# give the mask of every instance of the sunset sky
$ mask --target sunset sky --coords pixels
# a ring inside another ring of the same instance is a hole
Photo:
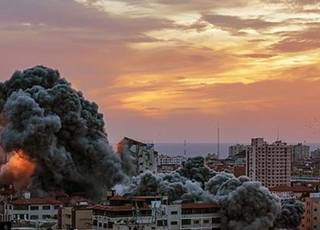
[[[311,143],[320,142],[320,0],[132,0],[0,0],[0,81],[8,79],[15,70],[22,70],[39,64],[58,69],[62,75],[70,81],[76,89],[83,91],[87,98],[96,102],[104,114],[108,134],[111,142],[117,142],[125,135],[142,141],[169,142],[215,142],[217,124],[220,123],[222,142],[232,143],[239,142],[249,143],[251,137],[264,137],[269,141],[275,141],[277,134],[277,126],[280,125],[280,138],[290,143],[305,141]]]

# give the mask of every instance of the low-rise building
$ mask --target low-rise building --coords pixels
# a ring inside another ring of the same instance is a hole
[[[62,207],[63,203],[53,198],[47,197],[42,198],[37,198],[21,199],[12,201],[7,204],[5,208],[6,210],[6,215],[8,220],[34,220],[32,221],[41,220],[58,220],[58,211],[60,207]]]
[[[221,230],[220,208],[216,203],[191,203],[169,204],[164,200],[159,200],[156,196],[153,201],[151,196],[147,199],[136,197],[130,198],[116,197],[110,200],[110,205],[97,205],[93,206],[93,230],[119,230],[142,229],[146,230],[161,229],[165,230],[196,229],[203,230],[201,229]]]
[[[59,215],[58,228],[61,229],[70,229],[87,230],[92,229],[92,218],[93,214],[92,210],[89,206],[88,208],[88,203],[84,203],[73,207],[64,207],[59,209]]]
[[[293,198],[300,199],[304,197],[309,197],[310,193],[313,192],[313,189],[305,186],[299,185],[298,185],[291,187],[283,185],[284,186],[278,186],[270,188],[269,189],[269,190],[271,193],[276,195],[283,199],[289,198]]]

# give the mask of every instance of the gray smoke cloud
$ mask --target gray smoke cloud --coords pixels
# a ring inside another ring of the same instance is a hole
[[[201,182],[193,181],[180,174],[181,170],[175,172],[155,175],[150,172],[145,173],[133,178],[133,182],[127,189],[127,195],[136,196],[161,195],[167,195],[171,201],[183,201],[192,202],[196,201],[213,202],[217,203],[221,206],[222,222],[222,229],[227,230],[269,230],[273,225],[276,218],[280,213],[280,199],[276,196],[272,194],[258,182],[251,182],[249,178],[242,176],[236,179],[232,174],[224,173],[220,173],[212,177],[205,184],[205,188],[201,188]]]
[[[16,71],[10,79],[0,84],[0,110],[2,121],[1,145],[6,152],[22,149],[27,155],[28,159],[34,163],[36,167],[31,179],[30,187],[35,190],[49,192],[57,190],[62,190],[68,193],[82,192],[93,197],[99,197],[104,194],[106,189],[126,179],[125,175],[122,170],[120,158],[114,153],[108,142],[104,127],[103,115],[99,113],[97,104],[86,100],[82,93],[72,88],[70,83],[60,76],[59,72],[42,66],[37,66],[22,72]]]
[[[199,183],[191,181],[177,173],[178,172],[166,173],[161,173],[156,175],[150,172],[146,172],[144,173],[133,177],[131,185],[126,189],[125,194],[129,196],[159,196],[157,195],[168,196],[169,201],[184,200],[189,200],[195,201],[202,200],[201,195],[202,189]]]
[[[199,156],[200,157],[189,158],[185,161],[183,162],[182,167],[177,172],[182,176],[191,180],[193,180],[201,183],[201,186],[204,187],[205,183],[212,177],[216,174],[215,172],[211,170],[205,165],[205,161],[203,157]]]
[[[281,212],[279,216],[276,219],[274,223],[274,229],[277,230],[282,229],[286,229],[297,230],[299,225],[301,221],[305,210],[304,206],[302,202],[293,198],[289,198],[291,199],[285,199],[281,200]]]

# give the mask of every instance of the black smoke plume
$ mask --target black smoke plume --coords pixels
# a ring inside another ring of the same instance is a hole
[[[81,192],[91,196],[98,196],[103,195],[106,189],[124,180],[126,175],[122,172],[120,159],[113,151],[108,142],[104,127],[103,115],[99,113],[97,104],[86,100],[81,92],[72,88],[70,83],[59,75],[58,71],[41,66],[37,66],[22,72],[16,71],[10,79],[0,84],[0,110],[2,121],[1,145],[6,152],[18,150],[23,150],[30,161],[34,163],[36,167],[31,179],[30,187],[35,190],[47,192],[62,190],[68,193]]]

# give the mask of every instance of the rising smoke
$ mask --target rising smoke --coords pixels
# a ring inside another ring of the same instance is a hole
[[[59,72],[42,66],[38,66],[21,72],[17,70],[10,79],[0,84],[0,110],[2,121],[1,145],[6,152],[22,150],[28,159],[35,164],[35,169],[31,177],[30,187],[34,190],[49,192],[57,190],[62,190],[68,193],[81,192],[94,197],[103,195],[106,189],[124,180],[126,177],[122,170],[120,158],[114,153],[108,142],[104,127],[103,115],[99,113],[97,104],[89,101],[84,98],[82,93],[72,88],[70,83],[60,76]]]
[[[276,219],[274,223],[274,230],[283,229],[297,230],[300,223],[301,222],[304,211],[305,211],[303,203],[300,202],[295,199],[289,198],[291,199],[285,199],[281,200],[281,212],[280,214]]]
[[[176,172],[161,173],[157,175],[147,172],[133,178],[132,184],[126,189],[126,196],[164,195],[168,196],[169,200],[173,202],[184,201],[184,202],[195,201],[213,202],[217,203],[221,206],[222,222],[222,230],[264,230],[284,228],[286,227],[294,229],[300,222],[303,212],[303,204],[299,201],[281,202],[277,196],[273,195],[265,188],[261,186],[260,182],[251,182],[248,177],[242,176],[236,179],[233,174],[223,173],[218,174],[208,169],[195,170],[198,172],[206,172],[205,175],[214,175],[206,181],[200,180],[198,181],[194,178],[204,178],[199,175],[192,174],[189,172],[197,166],[201,168],[206,166],[201,164],[198,156],[196,160],[189,157],[188,164],[184,164],[182,168]],[[203,181],[205,186],[203,190],[202,186]]]

